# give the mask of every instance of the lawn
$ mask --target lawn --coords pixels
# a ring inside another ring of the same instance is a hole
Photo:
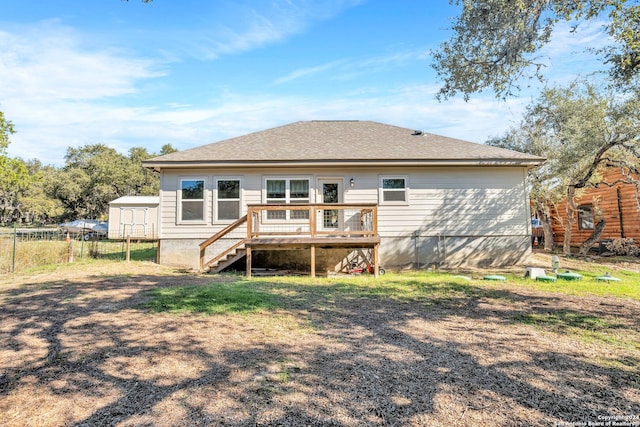
[[[546,283],[521,278],[523,269],[496,271],[416,272],[390,273],[377,280],[368,275],[310,279],[306,277],[247,278],[230,275],[193,275],[145,262],[128,263],[99,260],[0,277],[0,412],[6,425],[152,425],[163,426],[190,425],[422,425],[499,426],[597,422],[605,417],[637,417],[640,413],[640,274],[635,263],[602,265],[563,259],[563,266],[584,275],[582,281]],[[594,278],[608,271],[622,281],[603,284]],[[481,280],[487,272],[506,275],[505,283]]]

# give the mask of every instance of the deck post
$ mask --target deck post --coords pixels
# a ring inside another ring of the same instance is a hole
[[[311,277],[314,278],[316,277],[316,262],[315,264],[316,258],[316,253],[315,249],[316,249],[315,245],[311,245],[310,248],[310,257],[311,273]]]
[[[252,250],[250,246],[247,246],[246,249],[246,256],[245,254],[246,260],[246,276],[247,278],[251,278],[252,258]]]
[[[379,274],[379,244],[374,244],[373,251],[374,276],[376,278],[378,278]]]
[[[310,234],[311,238],[316,236],[316,220],[317,222],[316,216],[316,212],[317,210],[315,206],[310,206],[309,209],[309,217],[310,225],[309,223]]]
[[[372,235],[377,237],[378,233],[378,214],[377,207],[376,205],[373,209],[372,214]]]

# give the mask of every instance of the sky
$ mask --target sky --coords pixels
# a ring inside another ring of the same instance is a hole
[[[466,103],[461,96],[441,102],[434,99],[440,83],[431,66],[431,52],[450,36],[449,29],[458,10],[446,0],[232,0],[155,0],[151,2],[113,0],[85,1],[70,0],[24,0],[3,2],[0,18],[0,109],[15,128],[8,151],[9,156],[40,160],[44,164],[62,166],[67,148],[102,143],[126,155],[131,147],[143,147],[156,154],[165,143],[182,150],[302,120],[370,120],[482,143],[517,124],[526,105],[540,92],[539,83],[502,102],[489,93],[476,94]],[[598,22],[582,25],[573,33],[567,24],[560,25],[549,45],[540,53],[547,65],[548,84],[566,84],[579,74],[598,69],[599,61],[585,49],[608,43]]]

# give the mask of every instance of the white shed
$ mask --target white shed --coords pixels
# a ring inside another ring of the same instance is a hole
[[[124,239],[128,237],[139,239],[154,240],[158,238],[158,234],[159,196],[123,196],[109,203],[108,239]]]

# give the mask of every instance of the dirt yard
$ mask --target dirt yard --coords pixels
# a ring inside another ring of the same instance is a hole
[[[91,271],[64,268],[37,275],[0,276],[0,426],[194,426],[305,425],[350,426],[375,425],[440,426],[529,426],[614,420],[640,426],[640,347],[640,302],[613,298],[564,296],[506,285],[503,289],[487,288],[462,297],[412,302],[383,298],[331,298],[292,302],[287,308],[248,314],[211,315],[154,313],[142,307],[152,288],[204,284],[227,279],[181,273],[150,263],[105,263],[90,267]],[[533,315],[559,320],[559,324],[543,326],[521,321]],[[587,318],[595,335],[570,333],[570,325],[584,327]]]

